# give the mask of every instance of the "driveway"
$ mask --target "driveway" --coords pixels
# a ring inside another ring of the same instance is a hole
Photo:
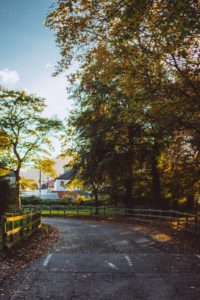
[[[61,236],[50,252],[45,254],[38,260],[28,266],[16,290],[11,299],[28,299],[32,300],[41,299],[101,300],[125,300],[140,299],[177,300],[175,299],[185,300],[200,299],[200,255],[185,255],[178,253],[170,253],[162,247],[161,243],[153,239],[148,235],[137,230],[132,226],[90,221],[74,220],[50,218],[43,219],[43,221],[56,227],[60,230]]]

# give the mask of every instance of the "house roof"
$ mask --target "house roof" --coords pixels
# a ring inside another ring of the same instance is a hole
[[[68,171],[64,171],[66,172],[64,173],[55,179],[56,180],[70,180],[72,176],[72,170],[66,170]]]

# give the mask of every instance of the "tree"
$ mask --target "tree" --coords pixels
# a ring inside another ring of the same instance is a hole
[[[173,150],[178,138],[182,136],[183,145],[179,150],[179,155],[181,162],[174,172],[178,187],[182,186],[179,198],[188,191],[187,182],[191,182],[191,166],[196,162],[199,155],[199,91],[199,48],[198,38],[200,26],[199,9],[199,2],[195,0],[172,1],[168,0],[160,1],[137,0],[124,2],[119,0],[103,1],[60,1],[55,3],[48,15],[46,25],[56,31],[56,41],[61,51],[61,60],[56,68],[55,75],[64,70],[77,58],[81,69],[71,76],[72,84],[80,86],[73,95],[77,100],[77,109],[73,125],[78,138],[82,137],[82,143],[77,149],[79,154],[85,145],[94,158],[93,148],[98,153],[98,147],[89,147],[100,143],[103,155],[98,156],[98,162],[104,175],[102,179],[104,183],[121,181],[126,188],[127,206],[131,208],[136,192],[144,190],[151,191],[152,205],[156,208],[161,207],[167,197],[166,181],[173,199],[176,193],[170,174],[162,166],[163,157],[167,157],[169,153],[173,153],[172,162],[176,155]],[[124,164],[119,165],[118,176],[113,175],[110,171],[120,157]],[[193,186],[197,187],[199,167],[195,168]],[[141,177],[141,172],[148,179],[145,188]],[[183,185],[180,174],[184,174],[186,179]],[[195,189],[190,189],[190,198]],[[191,154],[186,156],[185,149]]]
[[[21,187],[21,190],[31,189],[32,190],[36,190],[37,188],[37,184],[36,180],[30,179],[24,178],[26,177],[21,177],[20,183]]]
[[[45,100],[33,95],[29,95],[24,92],[17,91],[0,88],[0,108],[1,112],[0,121],[0,131],[9,138],[9,146],[4,148],[3,153],[4,166],[1,167],[14,171],[16,178],[16,205],[20,206],[20,199],[19,195],[20,185],[20,172],[21,168],[31,163],[39,154],[47,152],[47,148],[52,146],[49,136],[55,132],[61,129],[62,123],[56,118],[49,119],[41,116],[41,115],[45,108]]]
[[[87,142],[84,137],[80,135],[76,135],[77,142],[74,146],[70,148],[70,154],[75,158],[69,162],[68,167],[72,167],[72,173],[71,184],[78,181],[79,185],[83,187],[87,190],[91,191],[94,197],[96,209],[96,214],[98,214],[99,200],[99,191],[103,183],[103,172],[101,172],[101,167],[99,163],[99,150],[96,143],[92,144],[92,140],[87,139]],[[83,144],[81,143],[85,143],[85,147]],[[66,150],[69,151],[69,149]],[[75,125],[74,128],[75,130]]]
[[[6,162],[9,159],[8,154],[10,153],[10,149],[9,151],[11,145],[10,144],[10,140],[8,136],[5,132],[1,131],[0,132],[0,176],[7,175],[5,174],[9,173],[9,168],[8,170]]]
[[[37,158],[35,162],[35,168],[46,174],[48,174],[50,177],[55,178],[57,175],[57,173],[55,169],[54,170],[55,163],[56,162],[52,159],[48,157],[43,157],[45,158]]]

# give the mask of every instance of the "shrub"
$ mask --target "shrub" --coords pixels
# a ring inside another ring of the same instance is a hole
[[[22,205],[43,205],[68,205],[73,204],[73,199],[70,197],[65,198],[61,199],[41,199],[36,196],[31,196],[27,197],[21,197]]]
[[[39,204],[41,203],[41,199],[40,199],[36,196],[33,195],[28,197],[22,197],[21,195],[21,201],[22,205],[35,204]]]

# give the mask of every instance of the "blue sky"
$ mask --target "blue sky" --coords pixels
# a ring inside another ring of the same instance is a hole
[[[65,118],[71,107],[71,103],[67,98],[67,91],[66,93],[67,81],[64,75],[55,78],[51,76],[57,61],[59,60],[59,52],[56,47],[54,34],[43,25],[49,8],[54,0],[0,0],[0,85],[15,89],[22,89],[46,98],[48,107],[45,112],[46,116],[56,115],[61,118]]]

